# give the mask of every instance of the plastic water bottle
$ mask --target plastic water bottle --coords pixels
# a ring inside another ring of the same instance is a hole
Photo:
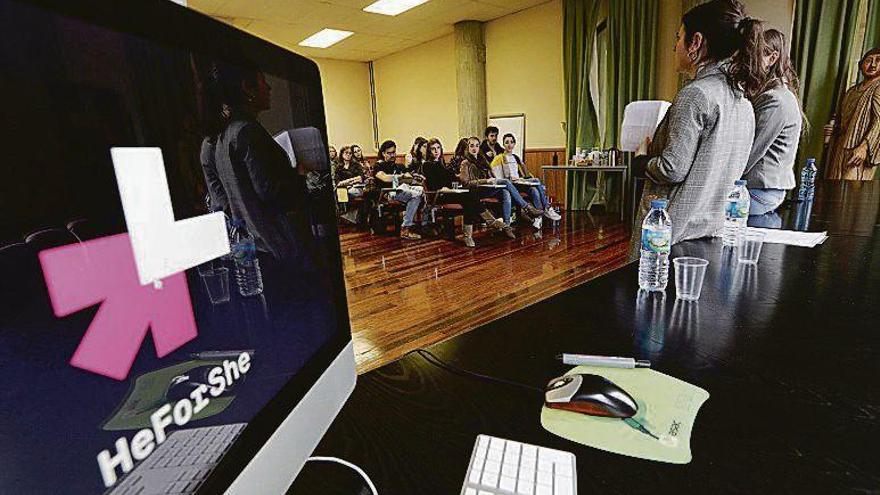
[[[256,254],[255,239],[247,232],[244,221],[236,219],[233,223],[233,240],[231,248],[234,264],[236,281],[241,295],[246,297],[262,294],[263,290],[263,284],[261,272]]]
[[[392,187],[393,189],[397,189],[399,186],[399,175],[397,174],[393,174],[392,177]]]
[[[666,208],[668,200],[652,200],[650,210],[642,223],[641,245],[639,267],[639,285],[640,289],[651,291],[664,291],[668,282],[669,257],[672,235],[672,223]]]
[[[750,198],[745,180],[737,180],[727,199],[727,203],[725,211],[725,218],[722,241],[724,246],[736,246],[740,235],[746,227],[748,220],[750,202]]]
[[[801,182],[798,194],[798,199],[801,201],[810,201],[814,199],[815,189],[815,180],[817,173],[817,168],[815,158],[808,158],[806,164],[801,172]]]

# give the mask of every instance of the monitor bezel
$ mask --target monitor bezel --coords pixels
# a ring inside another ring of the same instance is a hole
[[[126,0],[124,7],[110,0],[6,0],[31,5],[91,24],[205,55],[214,55],[236,63],[235,55],[247,54],[250,61],[277,76],[297,74],[296,81],[300,82],[310,91],[315,91],[312,126],[319,128],[325,147],[328,143],[320,73],[316,63],[279,46],[234,28],[201,13],[167,0]],[[338,243],[329,243],[334,245],[331,254],[341,263],[333,281],[339,329],[252,419],[200,488],[197,493],[220,493],[229,488],[241,472],[269,440],[271,436],[327,369],[352,341],[350,322],[342,268],[341,251]]]

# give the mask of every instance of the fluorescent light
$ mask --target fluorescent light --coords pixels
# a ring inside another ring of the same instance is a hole
[[[326,28],[297,43],[301,46],[319,48],[327,48],[347,38],[354,33],[350,31],[338,30]]]
[[[394,16],[427,2],[429,0],[377,0],[377,1],[363,8],[364,11],[374,13],[392,16]]]

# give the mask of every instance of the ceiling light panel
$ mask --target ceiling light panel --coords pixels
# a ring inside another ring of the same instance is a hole
[[[390,16],[394,16],[427,2],[429,0],[378,0],[362,9],[367,12],[381,14]]]
[[[327,48],[347,38],[354,33],[350,31],[338,30],[326,28],[297,43],[301,46],[317,48]]]

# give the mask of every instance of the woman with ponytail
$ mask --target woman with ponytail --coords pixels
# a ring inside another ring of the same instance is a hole
[[[803,116],[797,95],[799,82],[789,57],[785,36],[777,30],[771,29],[764,33],[765,47],[763,58],[764,66],[768,72],[763,92],[752,99],[756,121],[755,136],[750,157],[742,178],[746,180],[751,200],[749,216],[758,216],[773,212],[783,201],[787,191],[795,187],[794,166],[803,123]]]
[[[748,162],[754,136],[755,120],[752,106],[748,98],[761,92],[766,79],[761,59],[764,45],[762,22],[749,18],[740,0],[713,0],[690,10],[683,16],[675,47],[678,69],[693,78],[679,92],[648,147],[648,154],[634,159],[635,173],[648,179],[645,185],[633,237],[634,248],[640,238],[640,225],[652,199],[668,198],[668,210],[673,222],[672,243],[720,234],[723,227],[725,200],[735,181],[740,178]]]

